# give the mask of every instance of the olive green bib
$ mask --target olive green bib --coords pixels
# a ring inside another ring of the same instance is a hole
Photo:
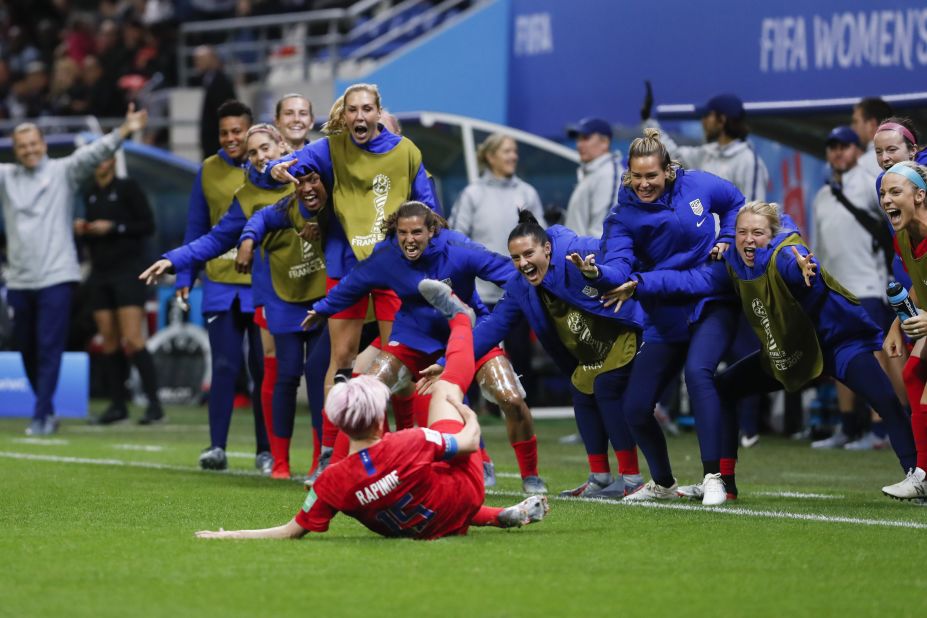
[[[235,193],[246,181],[244,170],[239,167],[231,166],[217,154],[209,157],[203,162],[201,177],[203,193],[209,209],[210,225],[214,227],[228,211]],[[250,285],[250,275],[237,273],[234,265],[238,250],[234,248],[224,254],[207,262],[205,268],[206,274],[211,281],[233,284]]]
[[[421,153],[413,143],[404,137],[391,151],[380,154],[372,153],[359,147],[353,143],[347,132],[328,137],[334,174],[334,185],[332,196],[335,213],[341,223],[354,254],[361,261],[372,253],[374,245],[385,237],[382,228],[386,218],[397,210],[400,205],[409,199],[413,181],[420,168],[422,160]]]
[[[900,249],[903,262],[911,278],[919,306],[927,302],[927,255],[918,258],[914,256],[914,251],[911,238],[908,232],[903,229],[897,233],[897,241]]]
[[[571,377],[571,382],[581,393],[592,394],[594,381],[598,375],[622,367],[632,361],[637,351],[637,337],[635,332],[614,320],[595,315],[577,308],[541,288],[539,292],[544,307],[554,326],[558,337],[571,355],[577,360],[578,364]]]
[[[287,212],[293,227],[275,232],[266,239],[262,246],[263,255],[269,262],[272,283],[277,296],[284,301],[302,303],[325,297],[327,274],[323,252],[324,238],[306,242],[298,234],[306,222],[299,211],[298,203],[294,196]],[[323,211],[318,218],[323,228],[327,211]]]
[[[798,234],[792,234],[773,251],[764,274],[752,280],[740,280],[728,263],[727,268],[735,289],[741,301],[744,314],[761,343],[761,352],[765,368],[769,374],[782,384],[787,392],[796,392],[823,373],[823,356],[813,323],[789,290],[776,265],[778,254],[784,247],[805,246]],[[819,265],[818,274],[829,288],[858,304],[858,300],[823,269]]]

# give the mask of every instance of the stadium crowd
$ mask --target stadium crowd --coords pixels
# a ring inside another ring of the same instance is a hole
[[[505,134],[490,135],[479,149],[483,175],[463,192],[446,220],[421,153],[392,120],[375,85],[355,83],[333,104],[319,140],[308,140],[314,119],[311,101],[296,92],[278,100],[272,124],[255,123],[249,106],[228,100],[217,107],[219,150],[204,159],[191,192],[184,245],[166,253],[137,277],[150,285],[172,272],[179,302],[185,303],[195,279],[201,280],[213,371],[209,409],[210,443],[198,457],[201,468],[223,470],[237,380],[246,349],[252,379],[256,467],[270,477],[288,479],[298,383],[305,375],[312,414],[313,460],[305,483],[311,490],[303,510],[287,525],[260,531],[201,535],[296,537],[324,530],[337,510],[356,517],[378,533],[426,538],[465,532],[468,525],[522,525],[544,518],[546,500],[532,499],[505,510],[482,507],[483,490],[495,483],[494,468],[463,395],[473,382],[502,410],[526,494],[546,495],[530,409],[514,366],[530,331],[568,377],[579,436],[587,454],[588,478],[562,496],[635,500],[695,499],[713,507],[737,498],[737,447],[755,444],[757,412],[744,402],[773,390],[796,392],[834,377],[840,384],[841,429],[814,447],[893,448],[905,477],[881,490],[894,499],[927,497],[927,409],[923,355],[927,318],[915,309],[895,319],[884,298],[889,281],[901,280],[915,305],[927,296],[921,257],[927,249],[927,171],[915,127],[878,100],[865,99],[854,109],[853,126],[835,126],[824,145],[833,176],[815,198],[816,255],[791,219],[765,200],[767,170],[748,142],[744,105],[732,94],[713,98],[701,110],[706,146],[677,147],[642,108],[642,136],[633,141],[625,159],[611,151],[612,127],[603,119],[585,118],[570,127],[583,167],[563,225],[544,223],[536,190],[517,177],[518,145]],[[52,229],[69,248],[71,231],[95,237],[97,258],[126,252],[125,238],[151,232],[144,206],[130,220],[101,205],[75,223],[69,190],[94,173],[88,205],[132,194],[131,185],[115,184],[106,162],[127,134],[143,129],[148,116],[130,106],[122,127],[64,159],[48,160],[41,130],[27,122],[12,133],[17,163],[0,166],[3,211],[10,244],[10,301],[28,377],[39,400],[27,434],[47,436],[58,429],[51,404],[72,285],[79,277],[75,253],[69,249],[46,261],[34,258],[35,235]],[[705,475],[697,483],[678,485],[655,408],[680,371],[685,376]],[[107,353],[114,356],[120,340],[149,383],[151,375],[133,319],[140,297],[99,272],[93,282],[99,330],[110,331]],[[128,416],[115,388],[112,406],[96,421],[106,425]],[[425,496],[453,505],[454,520],[435,518]],[[164,419],[152,383],[145,423]],[[882,172],[876,177],[862,162],[867,143]],[[39,202],[31,198],[45,182],[56,188]],[[639,448],[652,478],[645,483],[638,464]],[[121,375],[113,359],[111,383]],[[29,214],[42,209],[42,226]],[[609,444],[618,465],[612,474]]]

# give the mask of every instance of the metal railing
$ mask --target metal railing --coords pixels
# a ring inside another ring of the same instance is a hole
[[[276,67],[297,68],[304,79],[308,77],[310,63],[326,65],[331,75],[335,75],[343,62],[381,57],[419,36],[458,12],[491,1],[482,0],[402,0],[382,10],[383,0],[361,0],[347,8],[324,9],[275,15],[233,18],[186,23],[180,26],[177,60],[180,86],[189,86],[193,77],[192,62],[195,48],[202,44],[210,44],[225,62],[226,69],[232,77],[252,81],[266,79]]]

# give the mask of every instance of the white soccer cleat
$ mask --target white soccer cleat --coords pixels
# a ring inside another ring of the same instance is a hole
[[[665,487],[655,483],[656,482],[652,479],[632,493],[628,494],[624,499],[625,502],[629,501],[634,502],[638,501],[661,500],[673,500],[679,497],[677,493],[678,486],[675,480],[671,487]]]
[[[532,496],[513,506],[506,508],[498,514],[498,519],[502,526],[507,528],[514,527],[519,527],[543,520],[546,515],[550,510],[547,497],[542,495]]]
[[[458,314],[463,313],[470,319],[471,325],[475,325],[476,316],[474,310],[455,294],[450,286],[441,281],[430,279],[424,279],[418,283],[418,289],[423,298],[449,320]]]
[[[720,473],[710,473],[705,475],[702,484],[702,504],[705,506],[719,506],[724,504],[727,499],[727,495],[725,485]]]
[[[913,500],[923,498],[927,498],[927,473],[922,469],[917,467],[908,471],[905,479],[898,483],[883,487],[882,492],[886,495],[893,498],[901,500]]]
[[[843,447],[851,441],[839,428],[833,435],[828,438],[812,442],[811,447],[815,449],[838,449]]]

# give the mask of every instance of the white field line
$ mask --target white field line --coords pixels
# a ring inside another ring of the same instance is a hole
[[[786,491],[770,491],[762,492],[750,492],[751,495],[770,497],[778,497],[804,499],[837,500],[846,498],[842,495],[836,495]]]
[[[241,459],[254,459],[255,455],[254,453],[239,452],[231,451],[226,451],[226,455],[228,458]]]
[[[759,518],[807,521],[896,528],[927,529],[927,523],[892,520],[869,519],[853,517],[833,516],[805,513],[793,513],[786,511],[754,510],[737,507],[708,507],[677,502],[629,502],[575,498],[560,498],[556,496],[549,496],[550,500],[569,500],[622,507],[634,507],[674,510],[711,512],[719,514]],[[191,472],[202,472],[200,468],[143,462],[136,462],[111,459],[99,459],[33,454],[0,451],[0,457],[22,460],[97,465]],[[259,471],[229,470],[219,473],[240,476],[260,476]],[[524,497],[524,493],[516,492],[488,490],[487,495],[499,496]]]
[[[496,471],[496,477],[501,478],[521,479],[521,475],[517,473],[509,472],[504,472]]]
[[[11,441],[15,443],[44,446],[57,446],[70,444],[68,440],[55,438],[13,438]]]
[[[161,452],[165,450],[165,447],[158,445],[130,444],[116,444],[111,446],[118,450],[136,451],[147,452]]]
[[[180,424],[176,425],[168,424],[161,424],[153,426],[149,425],[136,425],[129,422],[124,422],[111,425],[93,425],[67,424],[65,431],[68,433],[109,433],[126,432],[151,434],[164,433],[189,433],[199,431],[204,433],[208,432],[208,425],[204,424],[194,424],[190,425]]]

